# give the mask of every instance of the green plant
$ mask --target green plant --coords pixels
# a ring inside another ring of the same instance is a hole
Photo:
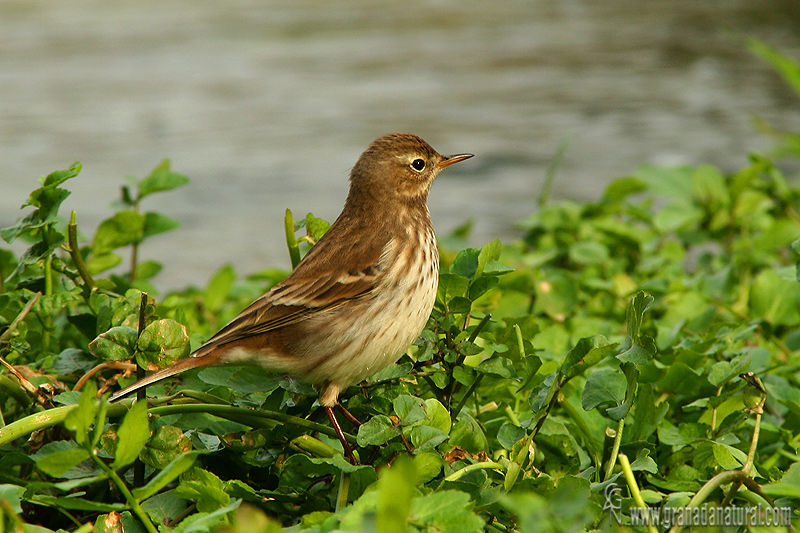
[[[128,381],[136,365],[151,368],[181,357],[286,273],[269,270],[239,281],[231,266],[222,267],[204,289],[190,288],[153,300],[151,280],[156,268],[137,259],[144,240],[175,225],[166,216],[139,212],[140,202],[150,193],[172,189],[186,181],[163,164],[125,195],[121,209],[99,227],[91,243],[80,248],[74,214],[65,226],[56,214],[68,191],[60,186],[79,172],[79,165],[47,176],[26,204],[36,209],[2,234],[5,239],[28,238],[33,247],[20,258],[0,250],[0,353],[15,375],[1,374],[0,521],[7,529],[36,523],[45,531],[94,525],[98,530],[273,531],[293,524],[295,530],[466,531],[582,531],[610,520],[605,492],[610,485],[628,486],[631,494],[620,499],[623,522],[629,507],[769,502],[797,507],[798,458],[800,315],[797,264],[800,260],[800,191],[766,158],[753,156],[750,165],[729,177],[710,167],[668,169],[649,167],[611,184],[597,203],[548,203],[523,223],[525,239],[502,246],[497,240],[475,249],[444,253],[437,304],[424,333],[399,364],[342,395],[344,403],[365,424],[349,429],[363,466],[349,465],[309,386],[252,368],[212,368],[183,375],[178,386],[163,384],[149,389],[150,402],[110,404],[96,398],[117,380]],[[310,214],[297,224],[287,211],[287,243],[294,262],[328,227]],[[126,273],[97,277],[120,263],[114,250],[137,247]]]

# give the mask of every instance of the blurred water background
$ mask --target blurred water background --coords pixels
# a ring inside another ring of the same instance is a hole
[[[163,157],[193,180],[188,187],[146,200],[142,208],[164,212],[182,223],[180,230],[155,237],[142,247],[141,258],[161,260],[165,268],[155,281],[161,290],[205,283],[222,264],[231,262],[240,274],[289,265],[282,229],[284,209],[335,219],[346,195],[349,168],[372,139],[391,130],[418,133],[442,153],[473,152],[477,157],[444,173],[433,187],[429,203],[438,232],[444,234],[471,218],[475,221],[471,244],[519,236],[513,224],[533,212],[548,165],[563,142],[569,143],[552,192],[555,198],[595,199],[610,179],[633,172],[639,164],[714,164],[729,172],[745,164],[748,151],[766,150],[774,143],[752,129],[755,116],[786,130],[800,130],[800,105],[778,76],[744,50],[743,37],[755,36],[793,57],[800,57],[800,2],[793,0],[515,0],[408,0],[401,2],[348,0],[104,1],[2,0],[0,14],[0,226],[12,225],[38,176],[82,161],[85,170],[67,185],[73,192],[61,211],[77,210],[79,228],[89,238],[117,196],[125,175],[145,176]]]

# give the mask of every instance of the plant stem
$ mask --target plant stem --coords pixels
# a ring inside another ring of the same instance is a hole
[[[49,314],[45,314],[42,318],[43,322],[42,345],[42,352],[46,352],[49,351],[52,325],[52,318]],[[53,293],[52,258],[52,253],[45,258],[44,272],[45,276],[45,296],[51,296]]]
[[[295,233],[292,211],[287,208],[285,214],[284,223],[286,240],[292,266],[293,270],[301,260],[298,244]]]
[[[619,462],[621,466],[632,497],[637,506],[641,508],[646,508],[647,506],[643,499],[629,462],[628,458],[625,454],[619,453],[618,456]],[[649,533],[658,533],[657,527],[649,523],[647,526]]]
[[[68,251],[79,274],[84,282],[87,294],[94,288],[94,281],[89,272],[86,264],[80,252],[77,241],[77,235],[76,212],[72,210],[68,230]]]
[[[451,421],[454,423],[458,415],[472,394],[477,388],[485,374],[479,374],[470,387],[465,393],[462,398],[457,405],[451,412]]]
[[[349,474],[343,471],[340,471],[340,475],[336,501],[335,510],[337,512],[345,507],[346,507],[349,494],[350,482],[350,478]]]
[[[615,436],[614,441],[608,463],[607,463],[604,480],[608,480],[613,472],[616,462],[617,457],[619,453],[619,449],[623,432],[625,418],[623,417],[618,423],[618,425]]]
[[[0,429],[0,447],[11,442],[15,439],[31,433],[37,430],[44,429],[62,423],[71,410],[77,407],[77,404],[55,408],[35,413],[21,419],[15,421]],[[121,403],[109,404],[108,411],[109,416],[116,417],[122,416],[127,411],[127,406]]]
[[[169,414],[186,413],[206,413],[250,425],[264,426],[262,419],[271,420],[294,425],[307,430],[322,433],[332,437],[338,437],[332,427],[281,412],[264,410],[255,410],[227,405],[211,404],[183,404],[155,407],[149,410],[150,414],[161,416]],[[356,437],[350,434],[344,433],[348,442],[356,443]],[[113,405],[126,405],[124,403]]]
[[[488,461],[486,462],[480,462],[469,465],[451,474],[445,478],[445,481],[455,481],[472,472],[480,470],[489,469],[503,470],[506,468],[501,463]]]
[[[141,507],[137,499],[133,495],[124,482],[114,470],[107,465],[91,449],[90,454],[94,462],[105,472],[124,496],[133,514],[134,513],[149,533],[158,533],[158,531],[152,522],[149,517]]]

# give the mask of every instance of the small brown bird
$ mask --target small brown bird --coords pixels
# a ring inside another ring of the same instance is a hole
[[[112,395],[111,401],[188,369],[224,364],[261,366],[276,372],[289,374],[313,385],[318,391],[320,404],[325,408],[349,458],[354,459],[333,411],[342,390],[395,363],[422,331],[434,306],[438,281],[439,258],[435,235],[426,201],[432,183],[441,169],[468,158],[473,154],[442,156],[423,140],[413,134],[389,134],[376,139],[361,155],[351,172],[349,193],[342,211],[335,222],[286,279],[261,296],[189,357],[154,373]]]

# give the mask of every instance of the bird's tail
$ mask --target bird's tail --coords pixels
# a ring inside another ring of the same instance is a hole
[[[134,392],[144,387],[152,385],[165,379],[176,375],[192,368],[201,368],[219,363],[219,356],[210,352],[209,354],[198,357],[190,357],[179,360],[167,367],[157,371],[126,387],[112,394],[109,401],[113,402]]]

